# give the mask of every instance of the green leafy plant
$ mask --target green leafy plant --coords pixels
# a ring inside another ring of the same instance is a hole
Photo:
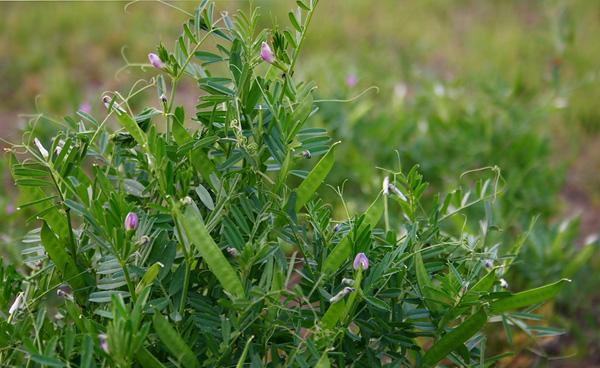
[[[214,4],[202,1],[170,51],[162,44],[148,58],[155,77],[146,85],[136,84],[128,94],[108,93],[101,97],[108,114],[101,120],[83,111],[56,122],[63,128],[45,142],[26,131],[24,142],[11,148],[11,173],[28,200],[19,206],[33,211],[23,253],[28,273],[24,280],[14,272],[6,274],[10,281],[2,284],[3,295],[14,295],[5,323],[13,339],[1,339],[0,361],[13,365],[80,366],[238,366],[433,366],[447,360],[459,365],[492,364],[504,355],[486,355],[485,325],[502,321],[507,329],[525,307],[528,312],[556,295],[566,279],[517,293],[508,292],[504,278],[520,248],[504,253],[489,245],[487,234],[493,223],[488,212],[496,204],[499,181],[497,169],[486,172],[448,194],[427,203],[422,199],[427,186],[417,168],[382,171],[382,189],[365,212],[347,213],[344,219],[334,221],[332,208],[317,193],[334,165],[336,147],[325,129],[310,126],[310,118],[318,112],[313,99],[314,83],[296,80],[295,69],[317,2],[298,0],[296,9],[289,13],[291,28],[258,29],[258,10],[216,16]],[[177,87],[184,77],[195,81],[202,92],[191,118],[175,100]],[[157,106],[133,111],[131,101],[156,89]],[[467,214],[488,225],[473,230],[462,225]],[[340,189],[341,206],[347,209]],[[16,297],[15,283],[22,289]]]

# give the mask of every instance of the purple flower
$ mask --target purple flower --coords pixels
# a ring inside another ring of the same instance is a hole
[[[149,60],[151,65],[158,69],[162,69],[162,63],[159,57],[154,53],[150,53],[148,54],[148,58]]]
[[[358,83],[358,79],[356,75],[351,73],[352,74],[348,74],[346,78],[346,85],[349,87],[354,87]]]
[[[124,226],[126,231],[133,231],[137,229],[139,221],[137,214],[133,212],[129,212],[126,217],[124,222]]]
[[[78,109],[80,111],[84,112],[88,114],[91,113],[91,106],[89,102],[84,102],[82,103],[81,103]]]
[[[363,270],[367,270],[369,266],[369,262],[367,256],[363,253],[362,252],[357,254],[354,260],[353,264],[353,268],[356,270],[362,269]]]
[[[260,55],[263,60],[271,65],[274,61],[274,56],[272,51],[270,47],[266,42],[262,42],[261,46]]]
[[[10,215],[14,214],[15,210],[14,204],[10,203],[6,205],[5,210],[6,215]]]
[[[108,353],[108,346],[107,335],[103,334],[98,335],[98,336],[100,348],[106,353]]]

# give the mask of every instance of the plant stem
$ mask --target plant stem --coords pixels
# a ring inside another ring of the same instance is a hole
[[[136,299],[135,288],[129,274],[126,264],[126,262],[122,261],[120,261],[121,268],[123,269],[124,274],[127,284],[132,299],[135,303]]]
[[[191,270],[191,260],[189,260],[186,256],[186,261],[183,287],[179,306],[179,314],[182,318],[183,314],[186,300],[188,288],[189,288],[189,281]]]
[[[389,230],[389,221],[388,202],[388,196],[384,194],[383,196],[384,204],[384,213],[385,229],[386,235]]]

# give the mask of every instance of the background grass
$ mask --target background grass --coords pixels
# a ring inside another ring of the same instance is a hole
[[[376,167],[419,164],[433,192],[454,188],[462,172],[497,165],[502,171],[504,193],[495,218],[505,226],[496,236],[504,246],[511,246],[519,233],[528,229],[532,217],[539,216],[519,262],[523,272],[510,281],[517,286],[535,286],[555,278],[578,253],[587,238],[598,231],[600,208],[600,163],[599,148],[600,115],[598,74],[600,47],[596,40],[600,30],[600,3],[594,0],[546,1],[451,1],[342,0],[321,2],[297,71],[317,81],[319,100],[351,100],[351,102],[323,102],[312,124],[328,126],[343,143],[330,183],[344,186],[348,207],[364,208],[371,192],[378,190],[383,172]],[[3,19],[0,26],[0,131],[2,138],[14,140],[27,118],[18,116],[42,111],[61,116],[88,102],[96,113],[104,110],[99,98],[104,90],[123,90],[140,78],[148,78],[137,67],[114,73],[126,64],[123,55],[132,63],[144,62],[160,40],[171,45],[187,15],[160,3],[135,3],[124,9],[126,2],[101,3],[0,3]],[[598,257],[592,256],[572,274],[576,281],[556,305],[556,323],[572,331],[567,337],[548,342],[540,348],[552,357],[574,355],[591,363],[598,354],[597,313],[592,306],[598,280],[591,276],[598,267]],[[18,257],[19,215],[12,210],[14,191],[7,185],[0,200],[4,256]],[[272,22],[287,21],[286,13],[294,1],[260,1],[256,3],[271,14]],[[218,7],[231,12],[249,4],[241,1],[220,1]],[[185,93],[180,103],[192,107],[199,96]],[[194,2],[170,3],[187,11],[196,6]],[[562,220],[580,212],[581,218],[561,227]],[[47,120],[41,122],[39,130],[49,129]],[[528,366],[532,360],[524,360],[517,363]],[[532,346],[527,341],[519,344],[523,348]]]

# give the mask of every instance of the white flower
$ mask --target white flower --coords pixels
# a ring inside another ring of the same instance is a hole
[[[113,100],[110,96],[106,95],[102,97],[102,100],[106,108],[109,109],[111,106],[111,101],[112,103],[112,108],[116,110],[119,113],[124,113],[126,112],[116,101],[112,102]]]
[[[383,181],[382,185],[383,195],[387,196],[388,194],[389,196],[389,178],[390,177],[386,176]]]
[[[9,315],[13,315],[17,310],[21,308],[21,306],[23,299],[23,294],[24,293],[20,292],[15,299],[9,310]]]
[[[398,187],[393,184],[389,184],[389,189],[395,194],[402,200],[406,202],[407,200],[407,199],[404,194],[400,191]]]
[[[40,152],[45,159],[46,159],[50,156],[49,155],[48,151],[47,151],[39,140],[38,138],[34,138],[34,143],[37,147]]]
[[[508,289],[508,285],[509,286],[506,280],[502,278],[498,281],[500,282],[500,286],[504,289]]]

